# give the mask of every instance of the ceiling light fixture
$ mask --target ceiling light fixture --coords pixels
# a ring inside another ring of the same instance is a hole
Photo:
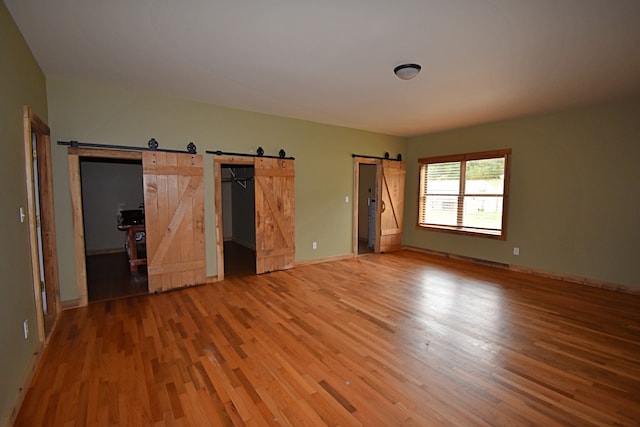
[[[421,70],[421,66],[417,64],[403,64],[394,68],[394,72],[400,79],[405,80],[409,80],[415,77]]]

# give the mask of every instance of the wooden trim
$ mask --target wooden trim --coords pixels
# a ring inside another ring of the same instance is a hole
[[[224,233],[222,219],[222,185],[221,162],[219,162],[219,158],[213,158],[214,188],[214,204],[216,247],[216,272],[217,276],[220,280],[224,280]]]
[[[417,230],[425,231],[429,231],[449,233],[454,234],[487,238],[498,240],[506,240],[506,234],[505,236],[498,234],[484,233],[481,231],[475,231],[482,229],[459,228],[452,226],[430,225],[416,225]]]
[[[34,177],[32,139],[32,132],[36,132],[32,127],[32,113],[28,106],[23,108],[24,115],[23,120],[24,149],[25,153],[25,170],[27,189],[27,219],[29,232],[30,254],[32,277],[32,285],[34,294],[36,310],[36,318],[39,342],[43,344],[45,337],[44,319],[42,295],[40,288],[40,270],[37,237],[36,210]]]
[[[76,283],[78,294],[79,306],[86,306],[88,303],[88,296],[86,270],[85,249],[84,230],[82,204],[81,182],[80,161],[78,155],[70,153],[68,157],[71,199],[72,213],[72,219],[74,235],[74,254],[76,273]]]
[[[504,269],[524,274],[552,279],[592,287],[636,295],[640,295],[640,287],[636,287],[588,278],[557,273],[526,267],[496,262],[477,258],[458,255],[412,246],[404,246],[405,249],[430,255],[472,263],[486,265],[497,268]]]
[[[81,306],[86,306],[88,303],[88,295],[86,271],[86,258],[84,235],[84,223],[82,207],[81,179],[80,168],[80,157],[128,160],[137,160],[142,161],[142,151],[136,151],[120,150],[74,147],[68,147],[68,156],[70,187],[74,240],[74,254],[76,273],[76,284],[78,292],[78,299],[67,301],[62,303],[62,309]]]
[[[61,306],[62,310],[65,310],[72,309],[80,307],[80,300],[78,299],[70,299],[72,300],[61,301]]]
[[[383,175],[383,168],[382,161],[376,164],[376,184],[375,195],[376,199],[375,226],[375,234],[374,253],[381,253],[381,245],[382,229],[381,225],[382,219],[382,205],[383,201],[382,199],[383,187],[382,183]]]
[[[509,265],[507,264],[471,257],[433,250],[412,246],[403,246],[403,249],[412,250],[410,251],[419,252],[425,254],[430,255],[472,263],[477,264],[488,265],[496,268],[507,269],[509,268]]]
[[[254,157],[233,156],[225,156],[223,155],[221,156],[214,157],[214,163],[225,164],[225,165],[229,164],[234,165],[255,165]]]
[[[416,198],[418,206],[418,214],[416,220],[416,229],[465,235],[503,240],[507,240],[507,232],[509,197],[510,183],[511,149],[503,149],[490,151],[423,158],[418,159],[419,164],[418,173],[418,193]],[[473,194],[465,194],[466,176],[466,161],[489,159],[503,157],[504,159],[504,185],[502,194],[483,194],[480,196],[495,197],[502,197],[502,204],[501,227],[498,234],[486,233],[479,231],[473,231],[478,229],[467,229],[462,226],[464,198],[476,196]],[[421,224],[420,221],[424,210],[421,203],[424,195],[424,189],[423,168],[431,164],[444,162],[461,162],[461,168],[460,181],[458,194],[444,194],[448,196],[457,196],[458,200],[457,222],[457,226],[433,225]]]
[[[371,164],[376,165],[381,163],[381,159],[376,158],[362,157],[357,156],[353,159],[358,162],[356,163],[363,164]]]
[[[320,258],[306,260],[300,261],[296,261],[296,267],[300,267],[303,266],[316,264],[329,262],[350,259],[355,258],[357,254],[350,253],[352,254],[347,254],[335,256]]]
[[[142,152],[140,151],[115,150],[109,149],[83,148],[78,147],[68,147],[68,154],[82,157],[101,158],[107,158],[125,160],[142,160]]]
[[[510,182],[511,160],[511,150],[508,150],[508,153],[505,154],[505,172],[504,181],[503,198],[502,227],[501,234],[502,240],[506,240],[508,231],[509,204],[510,196]]]
[[[520,273],[563,281],[586,286],[608,290],[636,295],[640,295],[640,287],[636,287],[604,281],[583,277],[551,272],[520,266],[510,265],[509,270]]]
[[[480,152],[470,153],[466,153],[450,155],[430,157],[420,158],[417,161],[421,164],[448,162],[458,161],[477,160],[486,159],[490,158],[507,156],[511,154],[511,149],[502,149],[500,150],[495,150]]]
[[[352,199],[353,207],[352,232],[352,252],[354,256],[358,254],[358,246],[359,238],[358,234],[359,228],[359,196],[360,190],[359,186],[360,168],[362,164],[376,165],[377,168],[376,173],[376,192],[375,196],[378,201],[378,189],[380,186],[380,178],[378,169],[380,168],[381,163],[381,159],[355,156],[353,157],[354,171],[354,182]],[[379,230],[376,230],[376,235],[379,235]],[[375,225],[379,225],[379,221]],[[379,203],[377,205],[378,208]]]
[[[23,133],[25,156],[25,173],[27,194],[27,207],[32,278],[36,311],[36,318],[40,343],[45,343],[52,330],[60,311],[59,284],[55,223],[55,214],[53,190],[52,165],[50,142],[50,128],[27,106],[23,106]],[[44,302],[42,298],[40,274],[42,267],[47,301],[48,313],[46,317],[43,312]],[[39,201],[40,213],[40,232],[43,263],[41,268],[38,239],[38,219],[36,209],[36,201]],[[37,171],[34,170],[34,155],[37,159]],[[33,172],[37,172],[38,179],[37,188]],[[35,150],[33,145],[35,135]]]
[[[217,267],[217,280],[224,280],[224,234],[222,218],[222,177],[221,168],[223,164],[243,165],[254,166],[254,160],[252,157],[228,156],[214,156],[213,170],[214,172],[214,195],[215,215],[216,227],[215,225],[216,241]]]
[[[360,174],[359,172],[360,164],[356,157],[353,161],[354,169],[354,177],[352,197],[353,206],[352,213],[352,253],[357,255],[358,251],[359,225],[359,178]]]
[[[54,190],[53,181],[53,168],[50,138],[50,134],[39,134],[36,143],[39,159],[38,163],[40,182],[39,188],[40,192],[40,205],[41,229],[43,243],[45,276],[45,287],[47,295],[47,306],[55,309],[53,316],[53,324],[55,324],[60,308],[59,270],[57,252],[55,221]],[[50,335],[54,328],[49,331],[46,330],[47,322],[45,318],[45,335]],[[47,316],[51,316],[50,312]]]

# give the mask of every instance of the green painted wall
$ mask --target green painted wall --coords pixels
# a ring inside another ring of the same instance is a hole
[[[640,270],[638,266],[638,247],[640,232],[637,222],[640,218],[640,98],[603,104],[561,112],[505,121],[416,137],[409,139],[404,244],[428,249],[630,286],[640,287]],[[511,190],[507,241],[501,241],[420,230],[416,229],[417,218],[418,158],[431,156],[490,150],[512,147]],[[514,246],[520,247],[520,257],[512,255]]]
[[[24,165],[23,132],[23,105],[29,105],[43,120],[47,120],[47,111],[45,78],[4,4],[0,2],[0,97],[0,183],[0,196],[2,203],[0,210],[0,262],[0,313],[2,320],[0,324],[0,426],[6,419],[30,368],[33,354],[38,344],[35,301],[33,292],[28,229],[27,222],[19,223],[19,207],[27,207]],[[29,320],[30,334],[28,341],[23,338],[23,320]]]
[[[49,118],[53,141],[70,140],[107,144],[145,146],[151,137],[155,137],[163,148],[184,149],[191,140],[197,145],[199,154],[209,150],[252,153],[261,145],[267,154],[274,155],[283,147],[289,156],[295,156],[296,240],[296,261],[351,254],[353,173],[352,153],[382,156],[387,150],[394,156],[398,153],[406,154],[406,139],[363,131],[237,110],[165,97],[158,95],[76,81],[49,79],[47,83],[50,114]],[[77,295],[74,264],[67,155],[67,147],[53,146],[54,189],[62,301],[75,299]],[[208,274],[215,275],[215,254],[212,171],[213,155],[205,158],[207,256]],[[318,250],[312,250],[312,241],[318,241]],[[345,196],[349,196],[350,203],[345,203]]]

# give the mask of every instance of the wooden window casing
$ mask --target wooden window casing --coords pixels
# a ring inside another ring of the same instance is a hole
[[[504,240],[506,239],[511,149],[426,158],[419,158],[420,171],[419,176],[418,219],[417,229],[422,229],[478,236]]]

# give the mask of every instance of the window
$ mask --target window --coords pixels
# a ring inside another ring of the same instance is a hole
[[[419,159],[420,167],[420,182],[418,228],[484,236],[502,239],[506,239],[506,224],[509,181],[509,170],[511,150],[506,150]]]

